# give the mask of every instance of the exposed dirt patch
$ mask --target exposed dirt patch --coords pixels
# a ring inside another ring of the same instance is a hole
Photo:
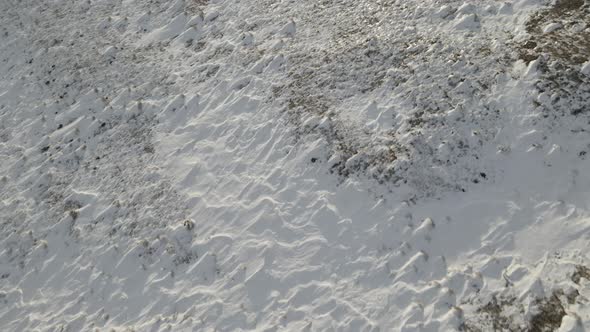
[[[208,5],[209,1],[210,0],[189,0],[187,4],[186,5],[186,9],[191,13],[201,13],[202,15],[202,8]]]
[[[526,24],[526,29],[531,37],[519,46],[519,54],[521,59],[528,63],[536,59],[540,54],[547,53],[553,58],[561,60],[569,64],[581,64],[588,60],[588,56],[590,53],[590,5],[583,0],[560,0],[553,7],[540,11],[533,15]]]
[[[515,298],[499,299],[495,295],[489,302],[477,310],[476,313],[478,317],[478,322],[466,321],[459,330],[469,332],[481,332],[490,330],[493,331],[516,331],[511,319],[504,311],[505,308],[514,305]]]
[[[574,283],[579,284],[580,284],[581,279],[584,278],[589,281],[590,281],[590,268],[587,267],[582,265],[577,265],[574,273],[571,278]]]
[[[513,297],[507,298],[499,298],[494,295],[489,302],[476,310],[476,319],[468,320],[460,327],[460,331],[471,332],[496,331],[521,331],[521,327],[514,323],[514,318],[506,310],[514,306],[517,299]],[[522,307],[519,312],[523,312]]]
[[[502,110],[486,100],[497,83],[496,75],[501,75],[516,58],[508,47],[491,46],[487,36],[475,36],[475,32],[456,31],[465,35],[460,44],[445,28],[457,18],[453,11],[443,17],[438,14],[439,7],[418,6],[413,3],[384,0],[371,3],[327,0],[320,2],[300,2],[300,12],[292,16],[298,27],[293,42],[285,69],[288,80],[273,87],[273,100],[283,103],[287,120],[297,139],[304,137],[323,138],[328,158],[330,171],[343,179],[352,176],[368,177],[391,190],[400,186],[408,186],[423,196],[435,196],[438,191],[466,191],[468,186],[491,180],[479,175],[485,166],[479,166],[479,148],[495,137]],[[465,132],[454,130],[455,122],[467,123],[478,129]],[[314,43],[297,44],[299,35],[313,35]],[[507,34],[496,38],[494,45],[506,45],[512,37]],[[462,171],[434,173],[432,169],[462,169]],[[413,16],[402,15],[409,10],[416,12]]]
[[[542,74],[536,85],[539,94],[543,96],[539,101],[535,101],[544,117],[549,119],[549,123],[554,123],[567,121],[569,114],[578,117],[588,115],[590,108],[590,77],[582,73],[580,69],[582,64],[590,60],[590,2],[583,0],[562,0],[557,2],[551,7],[541,10],[533,15],[526,24],[526,28],[529,38],[516,47],[520,57],[527,65],[533,61],[538,60],[537,70]]]
[[[542,299],[537,301],[537,305],[539,312],[532,317],[527,332],[548,332],[557,330],[560,327],[562,319],[566,314],[565,309],[559,296],[563,296],[563,291],[557,291],[548,299]]]
[[[526,332],[545,332],[556,331],[561,325],[563,317],[566,316],[566,307],[575,303],[579,294],[577,290],[566,294],[562,289],[557,289],[548,298],[540,298],[534,301],[533,305],[535,313],[527,321],[523,305],[515,297],[499,298],[495,296],[487,303],[476,310],[475,317],[467,320],[461,327],[461,331],[472,332],[495,331]]]

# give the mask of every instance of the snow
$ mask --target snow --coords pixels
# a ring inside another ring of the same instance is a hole
[[[590,247],[589,113],[558,112],[563,103],[589,105],[583,88],[571,101],[540,88],[554,64],[544,56],[528,63],[518,59],[512,46],[526,36],[526,19],[545,4],[540,1],[386,1],[293,2],[239,1],[23,1],[17,6],[0,2],[0,286],[0,328],[5,331],[134,329],[139,331],[220,330],[456,331],[469,327],[490,330],[486,308],[501,303],[495,312],[514,329],[531,328],[536,317],[559,298],[563,313],[553,330],[582,332],[590,323],[587,251]]]
[[[553,22],[555,23],[551,23],[544,27],[543,32],[547,34],[555,31],[563,27],[561,23]]]

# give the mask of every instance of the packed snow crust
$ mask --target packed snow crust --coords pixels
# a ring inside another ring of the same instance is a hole
[[[590,85],[588,44],[590,3],[580,0],[543,1],[335,0],[314,1],[230,0],[5,0],[0,5],[0,331],[86,331],[91,330],[182,331],[234,331],[583,331],[590,326],[590,231]]]

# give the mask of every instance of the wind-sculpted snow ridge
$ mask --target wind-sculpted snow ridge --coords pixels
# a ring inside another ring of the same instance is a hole
[[[588,5],[581,0],[541,1],[358,1],[192,0],[158,1],[129,0],[59,1],[13,0],[0,2],[0,314],[0,330],[273,331],[582,331],[590,324],[589,203],[588,87],[590,75],[586,42]]]

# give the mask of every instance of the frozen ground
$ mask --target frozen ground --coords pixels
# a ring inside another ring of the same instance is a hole
[[[5,0],[0,2],[0,325],[2,331],[85,331],[90,330],[193,331],[585,331],[590,329],[590,145],[590,4],[582,0],[449,1],[431,0],[319,1],[231,0]]]

